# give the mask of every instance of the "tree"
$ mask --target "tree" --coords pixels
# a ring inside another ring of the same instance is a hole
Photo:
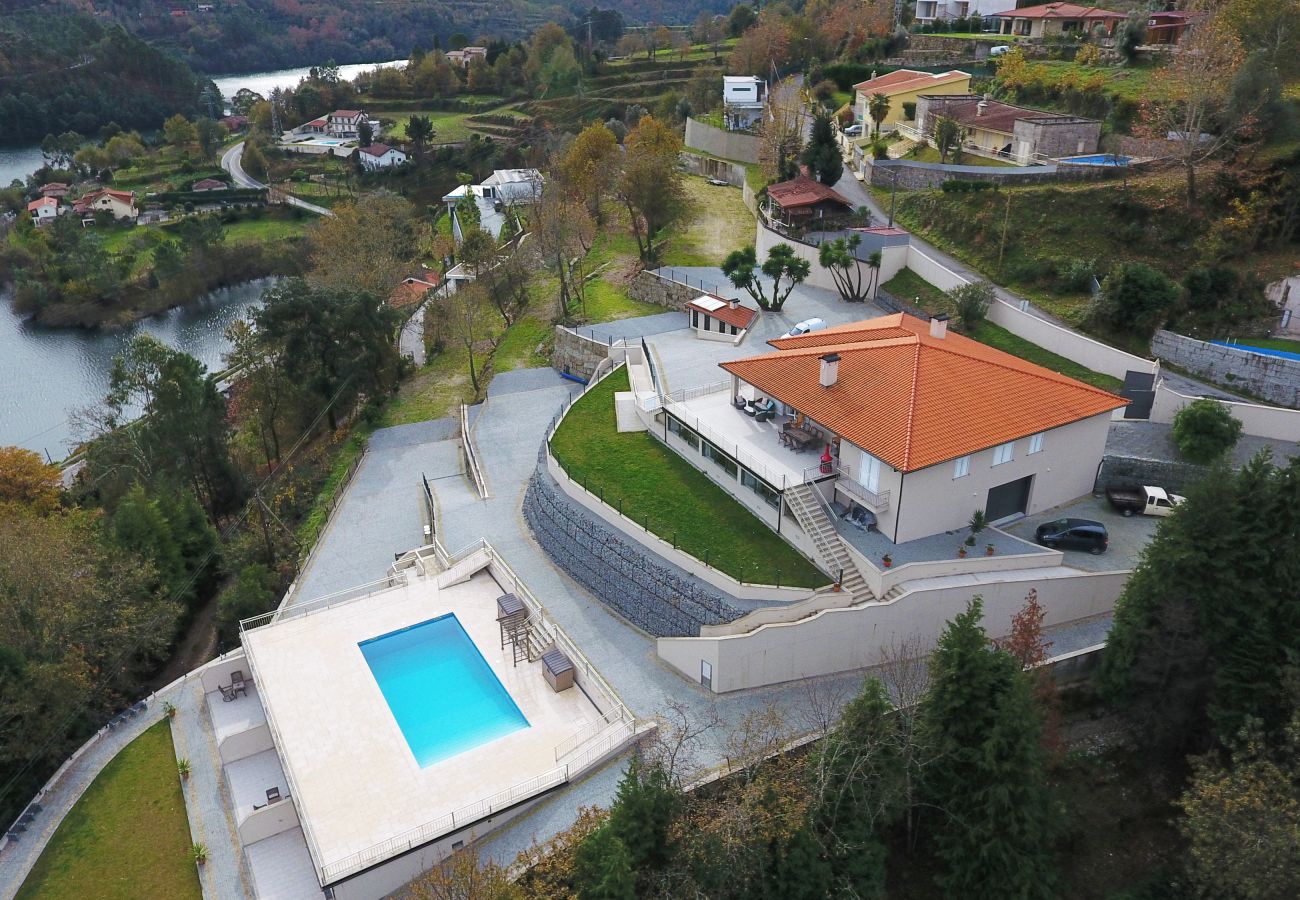
[[[640,875],[665,868],[676,850],[672,832],[681,800],[662,765],[648,763],[638,755],[633,755],[618,787],[615,801],[611,807],[608,828],[627,850],[633,872]]]
[[[1211,399],[1196,399],[1175,414],[1173,426],[1173,437],[1181,455],[1193,463],[1209,464],[1219,459],[1238,442],[1242,431],[1242,422],[1234,417],[1226,405]]]
[[[196,141],[198,136],[195,126],[181,114],[177,113],[169,118],[164,122],[163,129],[164,136],[167,143],[173,146],[180,147],[192,144]]]
[[[995,299],[995,290],[992,284],[984,280],[960,285],[946,293],[957,314],[958,324],[963,332],[970,334],[977,330],[987,317],[987,313]]]
[[[1101,290],[1095,298],[1089,311],[1089,317],[1093,322],[1118,334],[1132,334],[1144,338],[1149,337],[1180,300],[1181,294],[1178,285],[1161,272],[1144,263],[1136,262],[1122,262],[1117,264],[1102,282]]]
[[[412,883],[404,892],[414,900],[523,900],[524,892],[518,885],[512,882],[506,870],[492,862],[480,862],[476,848],[471,844],[455,852],[448,858]]]
[[[238,90],[231,99],[232,114],[249,116],[255,105],[265,102],[265,97],[245,87]]]
[[[734,6],[731,10],[726,23],[727,34],[731,37],[739,37],[755,23],[757,16],[752,6],[741,3]]]
[[[1187,499],[1161,526],[1125,585],[1118,602],[1098,680],[1103,696],[1128,718],[1145,748],[1182,754],[1190,747],[1204,746],[1206,732],[1221,744],[1230,744],[1251,717],[1259,720],[1270,737],[1284,728],[1288,693],[1284,673],[1295,665],[1294,647],[1300,646],[1300,597],[1293,588],[1300,576],[1300,562],[1293,554],[1277,552],[1300,525],[1300,457],[1279,468],[1261,454],[1235,472],[1223,468],[1183,489]]]
[[[310,269],[306,279],[316,287],[361,290],[385,300],[405,274],[413,268],[421,257],[427,237],[427,226],[418,218],[414,206],[398,195],[385,190],[361,195],[355,201],[334,207],[334,216],[322,218],[313,228],[308,239]]]
[[[360,147],[369,147],[373,143],[374,133],[374,129],[368,121],[362,120],[358,126],[358,143]]]
[[[268,175],[268,164],[264,155],[256,142],[250,140],[245,142],[244,149],[240,160],[242,168],[251,176],[264,181]]]
[[[759,153],[759,164],[764,175],[771,181],[783,181],[794,177],[798,172],[798,162],[803,144],[803,106],[799,96],[797,86],[788,80],[775,85],[769,96],[767,114],[762,120],[758,131]]]
[[[840,148],[834,134],[830,114],[822,110],[814,118],[811,133],[808,144],[803,153],[803,160],[821,184],[832,185],[838,181],[843,173],[843,160]]]
[[[729,58],[727,68],[730,73],[742,75],[765,75],[775,69],[782,69],[789,60],[791,42],[790,29],[785,19],[776,11],[769,9],[759,15],[757,22],[746,30],[736,43]]]
[[[488,318],[491,308],[486,286],[476,281],[458,287],[449,297],[446,304],[450,330],[454,339],[466,353],[471,384],[476,395],[480,389],[478,362],[475,354],[480,351],[478,344],[488,336]]]
[[[881,264],[881,253],[875,250],[866,260],[860,260],[856,254],[861,242],[861,235],[855,234],[823,242],[819,248],[818,262],[821,267],[829,271],[842,300],[846,302],[863,302],[869,297]],[[864,265],[870,272],[864,284]]]
[[[934,124],[933,138],[940,157],[940,163],[947,163],[950,153],[955,159],[959,159],[961,143],[964,137],[964,130],[957,120],[947,116],[938,116]]]
[[[203,160],[211,161],[215,159],[216,152],[229,134],[224,125],[210,118],[204,117],[199,117],[194,124],[196,138]]]
[[[795,286],[805,280],[811,271],[811,264],[797,255],[790,245],[781,242],[770,249],[766,260],[759,266],[754,245],[730,252],[723,263],[722,270],[734,286],[745,291],[765,310],[779,311]],[[771,296],[767,294],[760,275],[772,279]],[[786,286],[782,289],[782,280],[788,280]]]
[[[1293,74],[1300,63],[1300,0],[1233,0],[1224,6],[1223,13],[1226,26],[1230,28],[1247,52],[1263,51],[1276,69],[1287,75]]]
[[[553,185],[547,184],[543,189],[541,201],[534,208],[532,218],[532,230],[544,263],[556,277],[559,285],[557,316],[561,318],[567,317],[574,302],[585,312],[585,293],[586,273],[584,267],[587,254],[595,240],[596,226],[585,204]]]
[[[620,157],[618,142],[613,133],[601,123],[594,123],[580,132],[560,158],[556,167],[560,181],[569,196],[585,203],[591,216],[597,223],[601,222],[603,214],[602,203],[616,182]]]
[[[1011,634],[1000,646],[1015,657],[1034,683],[1035,695],[1044,720],[1043,745],[1053,763],[1059,762],[1064,756],[1065,748],[1061,733],[1060,696],[1050,669],[1044,665],[1049,658],[1048,651],[1054,643],[1045,639],[1042,626],[1047,612],[1038,601],[1036,589],[1031,588],[1026,597],[1024,607],[1013,617]]]
[[[47,515],[59,508],[62,490],[62,480],[60,467],[45,463],[36,452],[12,446],[0,447],[0,512],[8,505],[30,510],[38,515]]]
[[[648,264],[656,258],[656,240],[663,230],[681,217],[686,209],[686,194],[678,164],[682,143],[675,130],[651,116],[643,116],[627,136],[622,170],[615,186],[615,193],[626,208],[642,262]]]
[[[701,10],[691,28],[692,37],[695,42],[709,46],[713,54],[714,60],[718,58],[720,45],[725,33],[724,21],[707,10]]]
[[[574,859],[573,882],[579,900],[634,900],[637,896],[631,853],[607,823],[588,835],[578,847]]]
[[[417,167],[421,165],[426,146],[434,137],[434,128],[430,116],[414,115],[409,118],[405,128],[407,138],[412,142],[413,156]]]
[[[232,636],[237,633],[239,624],[242,620],[264,614],[274,608],[276,603],[275,578],[269,567],[262,564],[252,564],[241,569],[234,585],[222,594],[218,602],[218,617],[227,633]]]
[[[137,484],[129,490],[119,503],[111,521],[113,541],[117,546],[150,562],[158,576],[161,589],[170,596],[180,599],[192,593],[185,590],[185,573],[179,550],[169,524],[157,503],[147,495],[143,486]]]
[[[1139,56],[1139,48],[1146,43],[1146,32],[1147,14],[1143,11],[1136,11],[1130,13],[1126,19],[1118,27],[1115,37],[1115,49],[1125,65],[1130,66],[1137,64]]]
[[[925,795],[943,819],[934,824],[932,842],[941,867],[935,880],[947,895],[969,898],[1052,897],[1054,882],[1052,836],[1058,829],[1057,815],[1045,777],[1045,756],[1041,744],[1041,717],[1035,705],[1030,684],[1013,655],[991,646],[982,626],[982,601],[976,596],[967,609],[950,622],[939,640],[930,665],[932,684],[922,703],[924,737],[937,761],[926,772]]]
[[[867,106],[867,111],[875,126],[875,134],[879,136],[883,122],[890,112],[890,100],[888,96],[879,92],[871,94]]]

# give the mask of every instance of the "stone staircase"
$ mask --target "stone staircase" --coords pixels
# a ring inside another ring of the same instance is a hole
[[[841,590],[851,595],[855,604],[872,601],[876,599],[850,556],[812,485],[802,484],[785,490],[785,500],[799,525],[812,541],[825,570],[833,576],[842,573]]]

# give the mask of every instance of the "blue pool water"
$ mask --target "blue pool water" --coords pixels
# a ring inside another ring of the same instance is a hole
[[[1133,157],[1108,154],[1093,154],[1059,159],[1057,163],[1068,164],[1104,166],[1127,166]]]
[[[1230,347],[1263,355],[1271,356],[1300,361],[1300,353],[1293,352],[1276,349],[1253,346],[1248,344],[1216,340],[1209,343]]]
[[[418,764],[424,768],[530,725],[489,666],[454,614],[450,614],[362,642],[358,645]]]

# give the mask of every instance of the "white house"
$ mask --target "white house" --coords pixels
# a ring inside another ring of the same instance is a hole
[[[756,309],[743,306],[734,298],[729,300],[708,294],[704,294],[685,304],[689,327],[694,331],[696,338],[738,344],[742,340],[759,313]]]
[[[326,120],[325,134],[330,137],[344,139],[355,139],[359,137],[359,131],[361,123],[369,121],[363,110],[335,110],[329,114]]]
[[[723,109],[725,122],[729,130],[754,128],[761,120],[767,97],[767,83],[757,76],[723,76]]]
[[[56,198],[47,196],[28,203],[27,209],[36,225],[40,226],[52,221],[64,211]]]
[[[952,20],[977,15],[989,20],[990,25],[992,14],[1001,11],[1006,4],[1000,0],[917,0],[915,7],[915,19],[922,24],[937,20]]]
[[[93,221],[94,213],[104,211],[109,212],[116,220],[135,220],[139,213],[135,203],[134,192],[108,189],[99,189],[85,195],[74,202],[73,207],[74,211],[82,216],[83,222]]]
[[[544,182],[543,177],[537,169],[498,170],[478,185],[461,185],[444,195],[443,200],[453,218],[453,234],[459,243],[459,224],[456,220],[455,209],[458,202],[466,196],[472,196],[479,210],[481,228],[495,237],[500,237],[506,222],[505,208],[518,204],[525,205],[537,202],[540,198]]]
[[[405,164],[408,160],[407,155],[401,151],[388,145],[380,143],[372,143],[371,145],[359,149],[359,159],[363,168],[369,171],[377,171],[391,168]]]

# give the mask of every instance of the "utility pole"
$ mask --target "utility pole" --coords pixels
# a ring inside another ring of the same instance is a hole
[[[1002,272],[1002,265],[1008,231],[1011,200],[1011,192],[1007,191],[1005,212],[998,259],[998,272],[1000,276]]]
[[[891,188],[890,207],[888,227],[892,228],[894,224],[895,202],[898,177],[899,173],[897,169],[892,169],[890,173],[892,177]]]

